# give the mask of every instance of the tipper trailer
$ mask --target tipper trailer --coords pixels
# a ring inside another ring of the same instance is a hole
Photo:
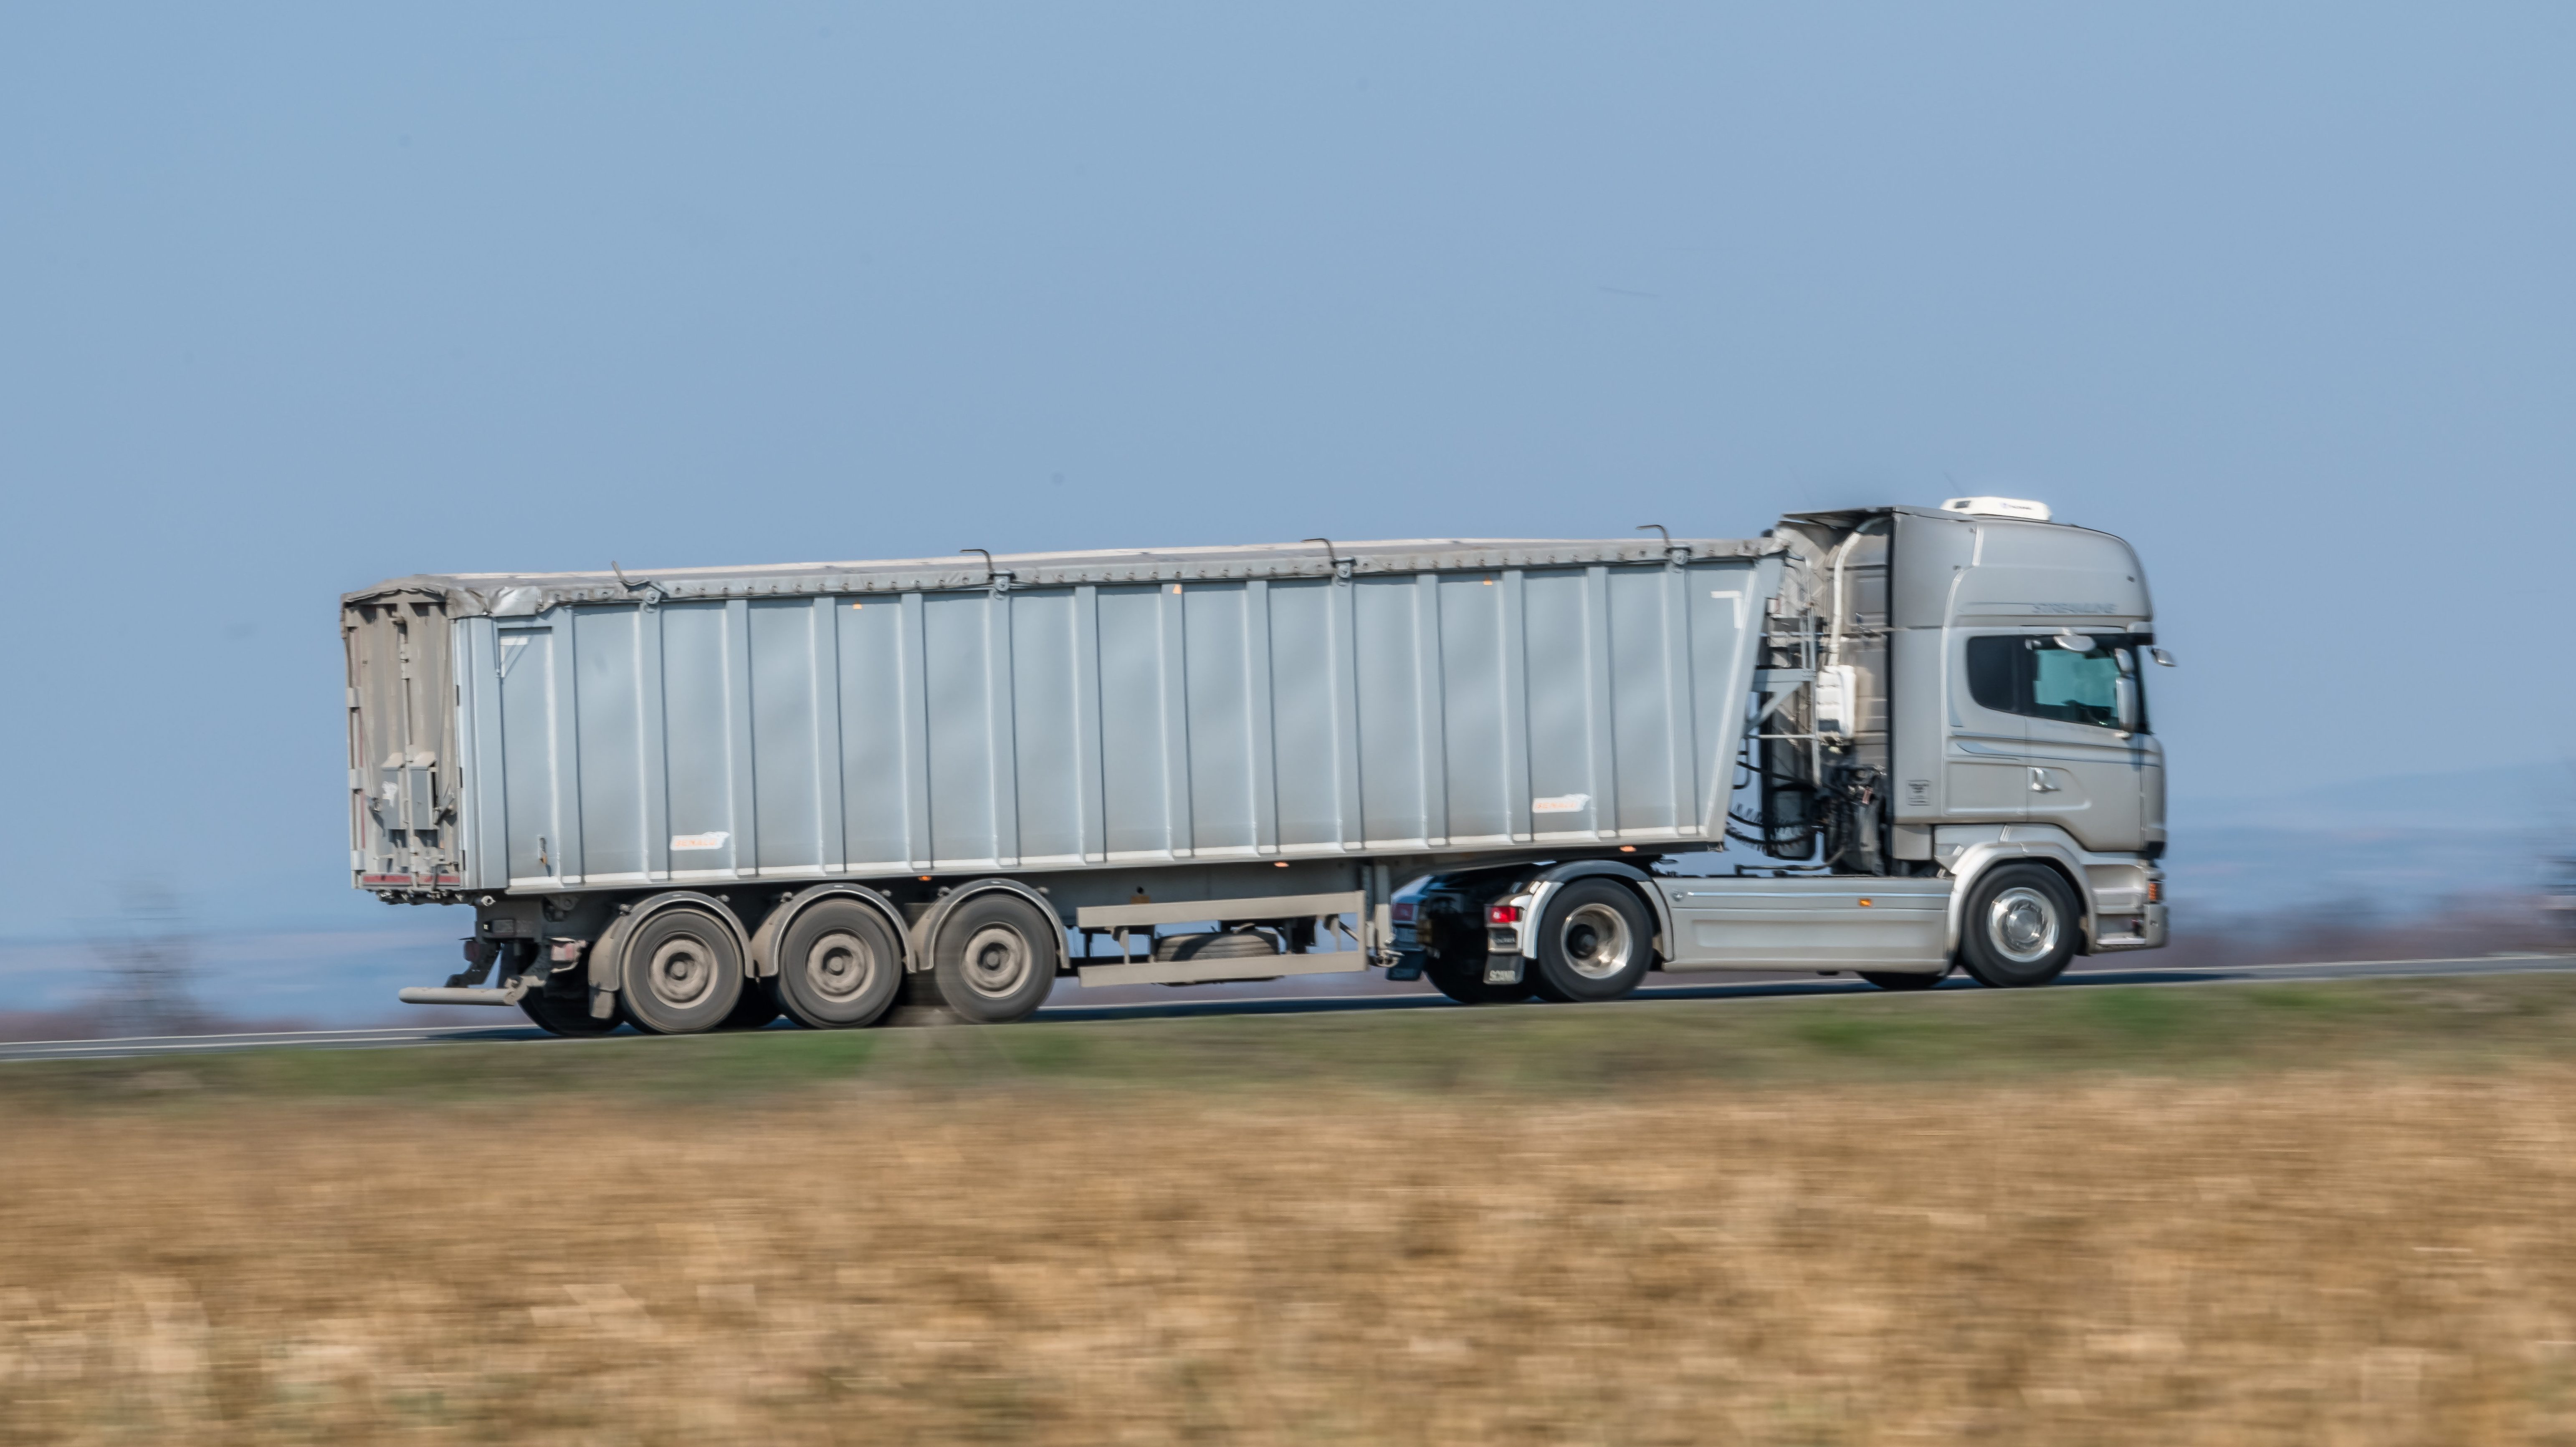
[[[1790,515],[1757,540],[1413,540],[592,573],[411,576],[345,596],[353,884],[393,903],[472,905],[465,970],[410,1003],[515,1005],[548,1031],[682,1033],[790,1017],[813,1028],[868,1026],[904,996],[983,1023],[1024,1018],[1068,975],[1087,985],[1206,983],[1380,968],[1467,1001],[1615,999],[1656,971],[1849,970],[1892,990],[1932,986],[1956,966],[1990,986],[2044,984],[2075,955],[2162,945],[2163,768],[2142,681],[2155,646],[2146,579],[2127,543],[2011,498]]]

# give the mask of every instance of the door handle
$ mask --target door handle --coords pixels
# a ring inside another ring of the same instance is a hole
[[[2056,792],[2060,787],[2048,779],[2048,770],[2036,766],[2029,769],[2030,777],[2030,789],[2034,792]]]

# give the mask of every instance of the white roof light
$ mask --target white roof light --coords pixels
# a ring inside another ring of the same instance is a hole
[[[1978,496],[1945,500],[1940,507],[1944,511],[1967,516],[2006,518],[2042,522],[2052,520],[2051,509],[2043,502],[1994,496]]]

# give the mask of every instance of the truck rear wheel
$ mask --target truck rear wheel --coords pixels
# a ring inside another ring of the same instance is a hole
[[[639,1030],[659,1034],[698,1033],[716,1028],[732,1015],[745,985],[740,955],[725,923],[703,910],[683,906],[654,913],[625,943],[620,970],[622,1012]]]
[[[904,968],[900,942],[881,912],[851,899],[825,899],[797,914],[784,934],[778,958],[777,994],[780,1005],[797,1024],[816,1029],[858,1028],[877,1022],[891,1005],[901,986]]]
[[[1604,878],[1577,879],[1554,892],[1539,923],[1531,967],[1534,988],[1541,997],[1556,1002],[1600,1002],[1630,994],[1642,981],[1652,966],[1652,926],[1642,902],[1628,888]]]
[[[1998,866],[1981,877],[1972,892],[1963,922],[1959,961],[1977,981],[1991,987],[2015,988],[2043,985],[2057,978],[2069,964],[2077,945],[2080,913],[2073,891],[2059,874],[2044,865],[2022,863]]]
[[[1061,931],[1043,912],[1016,895],[995,891],[973,897],[953,911],[941,926],[933,947],[934,977],[941,997],[964,1019],[978,1023],[1006,1023],[1020,1020],[1037,1010],[1051,993],[1058,962]]]

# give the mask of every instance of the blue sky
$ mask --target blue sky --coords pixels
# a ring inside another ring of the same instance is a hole
[[[220,928],[362,930],[387,913],[346,891],[337,594],[407,571],[635,566],[1312,537],[1755,533],[1781,510],[1982,492],[2032,496],[2140,544],[2181,669],[2155,680],[2179,794],[2315,789],[2381,775],[2566,759],[2573,744],[2564,554],[2576,512],[2576,9],[2537,5],[1354,6],[83,6],[19,3],[0,15],[0,677],[0,938],[77,934],[147,879]]]

